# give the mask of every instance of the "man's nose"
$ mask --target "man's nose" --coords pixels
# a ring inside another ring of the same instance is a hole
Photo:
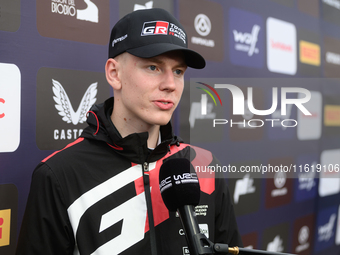
[[[163,75],[163,79],[160,88],[162,90],[167,90],[172,91],[176,89],[176,84],[173,70],[167,70]]]

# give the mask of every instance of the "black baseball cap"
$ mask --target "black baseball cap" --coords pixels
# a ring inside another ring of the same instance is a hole
[[[151,9],[138,10],[128,14],[118,21],[112,29],[109,46],[109,58],[113,58],[124,52],[127,52],[135,56],[143,58],[150,58],[168,52],[177,50],[181,50],[184,54],[186,64],[190,67],[198,69],[201,69],[205,67],[205,60],[200,54],[192,50],[188,49],[187,42],[187,36],[183,27],[175,17],[164,9],[156,8]]]

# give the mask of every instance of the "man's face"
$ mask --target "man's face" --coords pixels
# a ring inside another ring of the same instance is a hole
[[[137,129],[143,130],[155,125],[165,125],[170,121],[171,117],[179,102],[183,91],[184,81],[184,73],[187,67],[181,52],[171,52],[147,59],[141,58],[125,53],[117,59],[120,67],[118,73],[121,83],[121,88],[115,92],[115,108],[119,103],[119,113],[120,118]]]

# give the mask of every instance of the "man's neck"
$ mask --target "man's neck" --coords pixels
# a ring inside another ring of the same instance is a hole
[[[154,148],[157,146],[159,137],[160,127],[161,126],[157,125],[141,126],[139,129],[135,122],[134,121],[130,121],[123,118],[113,113],[116,111],[112,111],[111,119],[116,128],[120,134],[123,138],[131,134],[136,133],[148,132],[149,136],[148,135],[148,140],[147,142],[148,148]]]

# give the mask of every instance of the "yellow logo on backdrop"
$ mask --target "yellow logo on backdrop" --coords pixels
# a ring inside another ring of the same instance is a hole
[[[11,209],[8,209],[4,210],[0,210],[0,247],[9,245],[10,243],[10,229],[11,213]]]
[[[301,40],[299,44],[300,48],[300,61],[303,63],[311,65],[320,66],[320,46],[316,44]]]
[[[340,106],[338,105],[325,105],[324,112],[324,122],[325,126],[340,126]]]

